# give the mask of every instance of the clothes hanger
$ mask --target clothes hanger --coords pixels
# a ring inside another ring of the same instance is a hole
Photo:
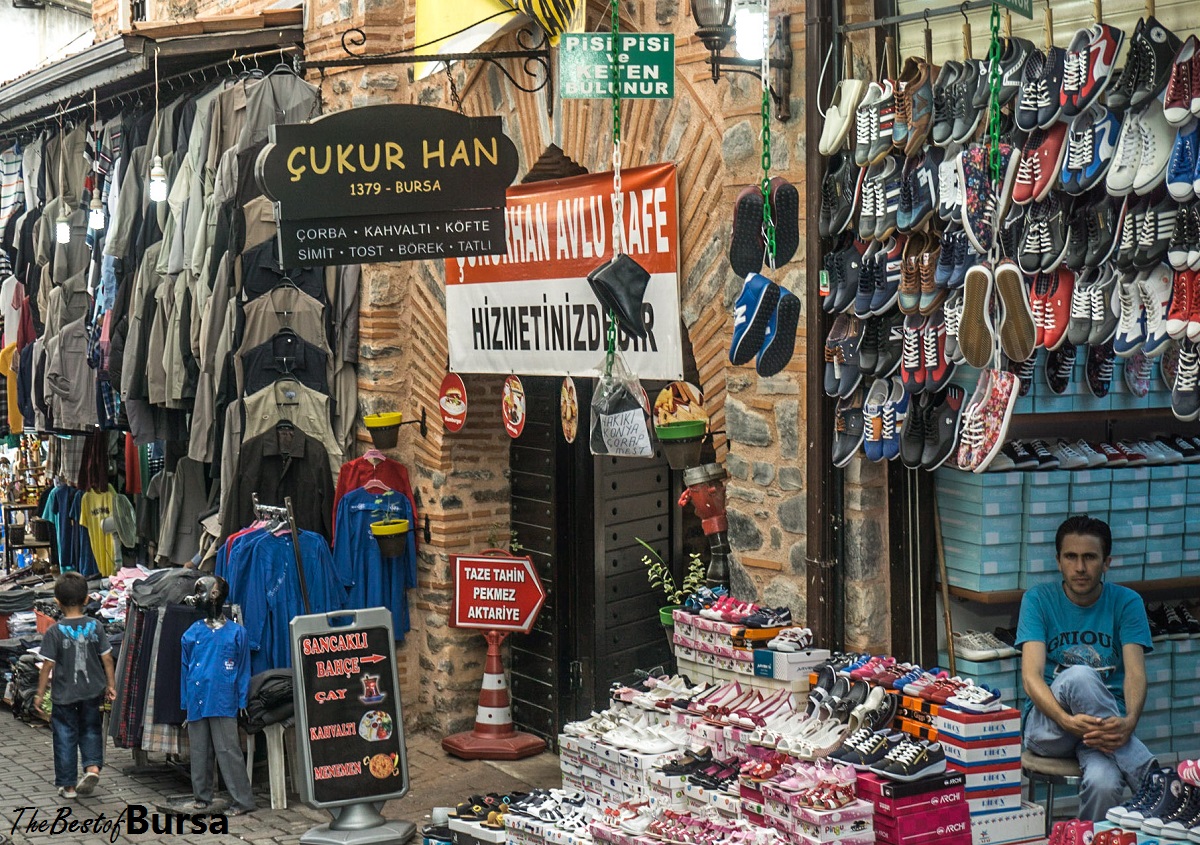
[[[280,56],[278,64],[271,69],[265,76],[270,77],[282,72],[299,77],[299,74],[296,69],[285,61],[285,51],[281,48]]]
[[[381,463],[387,460],[387,456],[381,451],[375,448],[371,448],[364,453],[363,458],[369,462],[374,466],[377,466]]]
[[[383,482],[378,479],[372,478],[365,482],[363,487],[368,490],[390,494],[395,492]]]

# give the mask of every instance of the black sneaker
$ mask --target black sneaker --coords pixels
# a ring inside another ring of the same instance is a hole
[[[822,184],[822,193],[819,223],[819,232],[822,237],[838,234],[846,229],[857,208],[860,193],[863,170],[856,166],[851,155],[845,152],[840,152],[830,160],[830,164]]]
[[[1106,99],[1109,108],[1118,110],[1135,109],[1162,93],[1166,86],[1174,58],[1182,45],[1182,41],[1152,16],[1143,21],[1139,20],[1131,39],[1125,65],[1120,75],[1107,90]]]
[[[1060,99],[1064,78],[1064,67],[1066,51],[1058,46],[1053,46],[1047,51],[1042,73],[1044,91],[1039,86],[1038,117],[1038,127],[1048,129],[1059,119],[1062,109]]]
[[[1179,841],[1187,840],[1189,829],[1194,826],[1189,822],[1200,815],[1200,788],[1185,782],[1181,786],[1183,794],[1182,800],[1173,811],[1160,817],[1144,819],[1142,830],[1150,834]]]
[[[870,771],[886,778],[905,782],[914,781],[944,772],[946,768],[946,757],[941,745],[936,742],[931,743],[921,742],[906,736],[903,742],[892,748],[880,762],[868,767]]]
[[[1196,390],[1200,374],[1200,354],[1195,343],[1185,339],[1179,342],[1178,366],[1172,390],[1171,407],[1176,417],[1183,421],[1193,421],[1200,417],[1200,391]]]
[[[822,298],[821,307],[827,313],[833,313],[833,307],[845,278],[844,269],[841,262],[841,253],[849,242],[847,236],[842,236],[834,247],[825,253],[822,259],[822,267],[828,278],[829,291],[827,295]]]
[[[976,107],[973,103],[982,77],[980,71],[982,62],[975,59],[966,59],[963,64],[963,69],[954,88],[953,97],[954,120],[952,139],[954,143],[965,143],[975,132],[987,109]]]
[[[1035,453],[1028,449],[1022,441],[1012,440],[1005,444],[1001,450],[1012,462],[1012,469],[1019,470],[1038,469],[1039,461]]]
[[[951,60],[943,64],[933,86],[933,108],[930,135],[933,145],[944,146],[952,142],[954,126],[954,99],[957,83],[963,71],[963,64],[957,61]]]
[[[1000,61],[1001,74],[999,100],[1001,107],[1011,101],[1020,91],[1027,61],[1036,50],[1032,42],[1018,37],[1006,38]]]
[[[1040,49],[1034,49],[1027,59],[1023,71],[1019,92],[1014,110],[1015,121],[1018,128],[1026,132],[1032,132],[1038,128],[1038,117],[1041,100],[1047,99],[1043,92],[1043,79],[1046,57]]]
[[[1028,447],[1036,457],[1038,470],[1051,470],[1058,469],[1060,465],[1059,459],[1052,454],[1048,445],[1044,440],[1036,439],[1029,442]]]
[[[837,273],[840,277],[836,295],[829,310],[836,314],[844,313],[853,306],[864,269],[863,257],[868,245],[857,238],[852,238],[846,247],[837,253]],[[872,291],[874,287],[873,281],[871,287]]]
[[[902,735],[883,732],[876,733],[867,728],[861,728],[849,737],[839,749],[829,756],[833,759],[852,766],[859,771],[864,771],[882,761],[892,749],[902,741]]]
[[[1200,621],[1192,613],[1189,607],[1185,604],[1181,604],[1176,607],[1177,612],[1187,628],[1189,637],[1193,637],[1200,636]]]
[[[1010,647],[1016,648],[1016,628],[1010,628],[996,627],[993,632],[994,636],[1002,642]]]
[[[1174,226],[1166,252],[1166,260],[1174,270],[1186,270],[1189,266],[1189,255],[1193,245],[1200,239],[1200,228],[1196,227],[1196,219],[1192,213],[1190,208],[1185,206],[1176,214]]]
[[[1035,203],[1029,209],[1024,232],[1021,238],[1016,259],[1021,271],[1029,275],[1033,275],[1039,272],[1043,264],[1047,261],[1051,247],[1051,243],[1047,220],[1042,203]]]
[[[832,453],[834,465],[839,468],[846,466],[862,446],[865,434],[865,429],[861,395],[856,395],[849,398],[840,399],[835,410],[835,429]]]
[[[1170,639],[1174,640],[1187,639],[1190,635],[1189,627],[1180,614],[1177,606],[1164,604],[1162,608],[1162,617]]]
[[[1145,210],[1143,204],[1130,198],[1125,201],[1120,218],[1120,230],[1115,258],[1115,263],[1118,268],[1125,271],[1134,270],[1134,258],[1137,251],[1139,234],[1145,219]]]
[[[895,310],[882,316],[882,322],[879,335],[878,356],[875,371],[876,378],[888,378],[897,371],[901,363],[903,351],[903,329],[906,315],[901,312]]]
[[[1069,219],[1066,241],[1066,249],[1063,256],[1063,262],[1068,268],[1077,273],[1082,273],[1087,266],[1086,261],[1088,245],[1088,234],[1087,219],[1089,211],[1085,206],[1079,205]]]
[[[863,322],[861,338],[858,353],[858,365],[862,373],[867,376],[874,376],[877,365],[883,317],[872,317]]]
[[[1032,389],[1036,366],[1036,354],[1025,361],[1016,362],[1004,357],[1007,370],[1017,376],[1019,384],[1018,391],[1018,396],[1027,396]]]
[[[860,367],[860,351],[863,328],[863,321],[851,316],[846,325],[846,331],[838,342],[840,370],[839,385],[837,395],[843,398],[849,397],[858,387],[862,380],[862,371]]]
[[[1192,463],[1200,461],[1200,450],[1190,441],[1178,436],[1168,436],[1164,435],[1159,437],[1158,439],[1172,449],[1180,453],[1182,463]]]
[[[1122,827],[1139,829],[1145,819],[1160,818],[1174,812],[1183,801],[1183,781],[1173,768],[1165,768],[1163,781],[1157,796],[1157,800],[1153,802],[1148,801],[1138,807],[1127,810],[1119,822]]]
[[[1168,250],[1178,217],[1186,218],[1190,215],[1179,215],[1176,203],[1168,196],[1164,196],[1160,201],[1149,206],[1142,217],[1137,235],[1137,246],[1133,255],[1133,266],[1139,269],[1151,269],[1164,260]]]
[[[988,59],[972,60],[977,75],[973,85],[973,91],[970,102],[974,109],[983,111],[986,115],[990,100],[990,77],[991,65],[989,60]]]
[[[1085,372],[1088,388],[1092,395],[1098,398],[1102,398],[1108,395],[1111,385],[1113,374],[1115,356],[1112,341],[1110,340],[1102,344],[1090,347],[1086,364]]]
[[[921,394],[910,398],[909,409],[902,426],[900,434],[900,459],[905,466],[911,469],[921,468],[926,439],[926,429],[929,424],[928,414],[934,398],[928,394]]]
[[[1063,396],[1071,382],[1076,359],[1076,346],[1065,340],[1057,349],[1048,353],[1045,366],[1045,375],[1047,384],[1052,393]]]
[[[1162,606],[1156,608],[1152,608],[1147,603],[1146,608],[1147,617],[1152,636],[1152,641],[1157,642],[1166,641],[1169,637],[1169,632],[1165,626],[1165,615]]]
[[[1100,267],[1111,255],[1115,247],[1115,236],[1118,219],[1118,212],[1115,203],[1103,190],[1097,192],[1099,196],[1099,201],[1084,200],[1083,206],[1087,211],[1088,248],[1084,264],[1090,267]]]
[[[1179,778],[1174,767],[1162,767],[1150,770],[1144,778],[1135,795],[1123,804],[1107,810],[1106,819],[1121,826],[1135,829],[1140,827],[1144,811],[1157,805],[1167,787],[1169,778]],[[1125,820],[1133,814],[1137,817]]]
[[[928,417],[924,423],[924,448],[921,455],[920,466],[925,469],[931,471],[941,467],[954,453],[958,444],[962,414],[965,398],[965,391],[959,385],[951,385],[932,397]]]
[[[1052,272],[1057,269],[1062,262],[1067,250],[1067,216],[1064,208],[1056,193],[1052,192],[1043,204],[1043,213],[1045,217],[1048,248],[1044,256],[1041,268],[1043,272]]]

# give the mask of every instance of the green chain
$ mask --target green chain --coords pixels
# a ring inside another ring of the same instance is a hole
[[[613,116],[613,131],[612,135],[614,145],[619,144],[621,137],[621,124],[620,107],[621,103],[618,56],[619,16],[619,4],[616,0],[611,3],[611,33],[610,56],[610,71],[611,97]]]
[[[1001,183],[1002,160],[1000,146],[1000,102],[1001,76],[1000,67],[1002,51],[999,32],[1000,28],[1000,15],[998,3],[993,2],[991,6],[991,40],[989,52],[990,70],[989,134],[990,146],[990,167],[993,187],[998,190]]]
[[[619,25],[619,0],[614,0],[611,4],[611,41],[609,54],[612,113],[612,126],[614,178],[614,211],[618,217],[623,207],[620,170],[621,162],[620,148],[622,133],[620,108],[621,104],[618,53]],[[615,311],[610,309],[608,313],[608,326],[606,336],[606,372],[610,374],[616,350],[617,331],[616,326],[617,319]],[[613,252],[614,258],[618,253],[621,245],[618,239],[620,220],[614,218],[613,235]]]
[[[769,267],[775,270],[776,244],[776,229],[770,202],[770,171],[772,160],[770,118],[770,99],[769,88],[764,85],[761,106],[762,128],[761,134],[763,146],[761,160],[763,174],[760,187],[763,200],[763,229]]]

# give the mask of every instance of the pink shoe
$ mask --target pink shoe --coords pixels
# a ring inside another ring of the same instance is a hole
[[[1177,770],[1180,777],[1186,782],[1194,786],[1200,786],[1200,760],[1190,759],[1192,760],[1184,760],[1179,763]]]

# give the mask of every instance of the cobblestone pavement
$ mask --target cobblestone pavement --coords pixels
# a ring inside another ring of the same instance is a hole
[[[294,845],[309,828],[330,820],[329,813],[302,805],[290,789],[287,809],[271,810],[265,763],[255,770],[254,787],[259,808],[254,813],[228,819],[228,834],[186,832],[177,835],[127,834],[124,828],[99,832],[52,833],[35,828],[60,816],[70,820],[115,819],[130,805],[144,805],[153,813],[155,803],[190,793],[190,784],[184,771],[160,765],[153,771],[133,774],[132,752],[108,745],[106,765],[97,792],[88,798],[60,799],[53,784],[53,761],[49,726],[29,725],[12,718],[6,710],[0,710],[0,843],[11,842],[23,845],[103,845],[107,843],[178,842],[182,845],[252,842],[256,845]],[[389,819],[407,819],[421,826],[434,806],[453,806],[473,793],[506,791],[560,785],[557,757],[547,753],[524,761],[508,763],[457,760],[442,753],[438,737],[427,734],[408,736],[407,745],[411,792],[402,800],[388,802],[382,814]],[[161,762],[161,755],[152,755],[152,762]]]

